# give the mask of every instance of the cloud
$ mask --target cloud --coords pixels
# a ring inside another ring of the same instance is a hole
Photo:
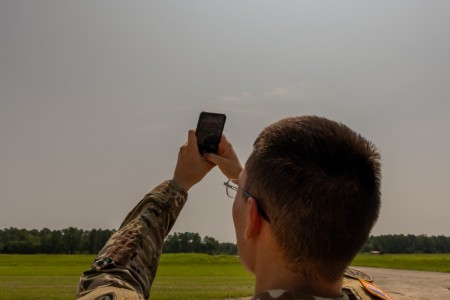
[[[283,101],[294,101],[313,102],[321,88],[319,83],[306,83],[302,82],[297,84],[292,85],[288,85],[276,86],[264,91],[256,92],[252,93],[248,92],[243,92],[237,95],[229,95],[223,96],[219,98],[219,102],[224,103],[242,104],[246,104],[250,102]]]
[[[255,101],[257,100],[257,97],[251,93],[245,92],[244,92],[239,95],[235,96],[224,96],[220,98],[221,102],[230,103],[244,102]]]
[[[320,89],[320,85],[317,83],[309,83],[311,84],[304,83],[300,83],[295,85],[289,85],[274,87],[267,91],[260,94],[262,97],[268,99],[278,100],[282,99],[286,100],[290,99],[298,101],[305,101],[312,102]]]

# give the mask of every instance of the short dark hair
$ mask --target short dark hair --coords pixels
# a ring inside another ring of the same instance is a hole
[[[308,265],[318,271],[324,278],[335,280],[341,277],[346,267],[352,260],[367,240],[369,234],[378,217],[380,206],[380,185],[381,177],[380,156],[374,144],[342,124],[318,116],[302,116],[283,119],[265,128],[256,139],[253,150],[246,164],[247,180],[244,188],[258,199],[270,218],[271,229],[285,256],[292,266]]]

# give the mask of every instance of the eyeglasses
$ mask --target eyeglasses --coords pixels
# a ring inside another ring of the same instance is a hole
[[[226,192],[227,196],[234,199],[236,196],[239,189],[246,198],[252,197],[255,201],[257,206],[258,211],[261,216],[266,222],[270,223],[270,219],[269,218],[259,203],[258,204],[259,200],[255,197],[246,191],[243,190],[234,184],[233,181],[235,179],[231,179],[226,182],[223,183],[226,187]]]

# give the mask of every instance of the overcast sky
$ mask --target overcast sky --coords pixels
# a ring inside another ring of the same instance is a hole
[[[227,113],[226,133],[244,163],[256,136],[267,125],[283,117],[310,114],[318,115],[342,122],[374,142],[381,151],[383,165],[382,212],[373,234],[411,234],[450,235],[450,100],[450,1],[75,1],[40,1],[0,0],[0,228],[40,228],[60,229],[72,226],[84,229],[101,228],[117,228],[130,209],[152,188],[172,176],[179,147],[186,140],[188,128],[194,128],[201,110]],[[190,231],[215,237],[221,241],[235,241],[231,212],[231,200],[225,194],[223,184],[225,177],[216,169],[204,181],[191,189],[188,201],[173,231]]]

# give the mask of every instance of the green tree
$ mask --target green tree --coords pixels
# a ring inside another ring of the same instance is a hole
[[[68,227],[70,228],[63,229],[62,231],[64,247],[65,253],[71,254],[78,253],[78,252],[81,247],[81,241],[83,233],[83,231],[77,228],[73,227]]]
[[[205,253],[211,254],[215,254],[218,253],[219,247],[219,242],[215,239],[211,237],[205,236],[203,240],[204,250],[205,248]]]
[[[40,253],[52,253],[53,248],[52,239],[52,234],[51,230],[47,228],[43,228],[39,233],[40,239],[40,245],[41,245],[40,249]]]
[[[232,243],[219,243],[219,246],[218,253],[220,253],[232,255],[237,255],[237,248],[236,244]]]

